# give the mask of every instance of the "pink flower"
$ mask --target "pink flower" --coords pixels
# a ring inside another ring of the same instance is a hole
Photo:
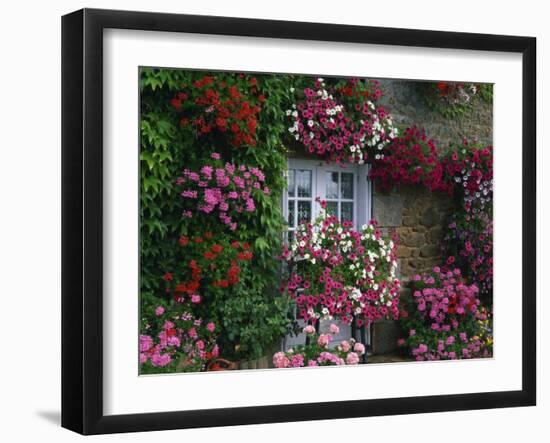
[[[213,322],[209,322],[206,326],[207,330],[212,333],[213,331],[214,333],[215,328],[215,324]]]
[[[354,347],[354,351],[358,353],[359,355],[363,355],[365,352],[365,346],[361,343],[355,343]]]
[[[201,302],[201,296],[196,294],[193,294],[191,297],[191,302],[195,304],[197,304]]]
[[[332,323],[329,328],[331,333],[335,335],[339,333],[340,331],[339,327],[336,324]]]
[[[303,332],[306,334],[314,334],[315,332],[315,327],[312,325],[306,325],[308,326],[304,327]]]
[[[285,368],[289,366],[290,365],[290,361],[289,360],[286,356],[284,352],[277,352],[273,357],[273,363],[276,368]]]
[[[140,351],[143,352],[150,350],[153,346],[153,340],[150,336],[146,335],[140,335]]]
[[[164,307],[160,306],[158,306],[155,310],[156,317],[157,316],[161,316],[165,311]]]
[[[358,354],[354,352],[350,352],[346,357],[346,364],[351,365],[355,365],[359,363],[359,358]]]
[[[342,341],[340,345],[342,351],[345,352],[349,352],[349,351],[351,348],[350,343],[347,341]]]
[[[328,334],[321,334],[318,339],[317,341],[318,345],[323,347],[327,347],[332,337]]]
[[[166,353],[162,354],[158,353],[154,353],[151,357],[151,364],[156,367],[162,367],[168,365],[171,361],[172,360],[170,354]]]
[[[217,160],[219,160],[221,157],[219,153],[218,153],[215,152],[211,154],[211,158]]]

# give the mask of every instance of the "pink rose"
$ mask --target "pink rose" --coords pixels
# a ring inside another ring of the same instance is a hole
[[[211,322],[209,322],[206,326],[207,330],[212,333],[213,331],[214,333],[215,328],[215,324]]]
[[[354,352],[351,352],[347,355],[346,360],[346,364],[351,365],[355,365],[359,363],[359,358],[358,354]]]
[[[354,351],[360,355],[363,355],[365,352],[365,346],[361,343],[356,343],[354,346]]]
[[[315,327],[312,325],[306,325],[308,326],[304,327],[303,332],[306,334],[314,334],[315,332]]]
[[[321,334],[319,337],[317,342],[319,346],[326,347],[327,347],[331,339],[331,336],[328,334]]]
[[[351,349],[350,345],[348,341],[343,341],[340,345],[341,348],[343,352],[349,352],[350,348]]]
[[[330,326],[330,332],[333,334],[338,334],[340,332],[339,327],[335,324],[333,322]]]

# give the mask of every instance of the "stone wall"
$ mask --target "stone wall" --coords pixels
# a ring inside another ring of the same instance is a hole
[[[451,211],[452,205],[448,196],[430,192],[421,188],[408,187],[389,194],[380,193],[375,190],[373,197],[373,218],[378,221],[380,227],[386,231],[396,231],[399,237],[399,245],[397,251],[400,277],[405,280],[412,275],[429,269],[441,262],[441,246],[444,233],[443,227],[446,223]]]
[[[398,192],[382,193],[375,188],[373,195],[373,216],[382,228],[396,230],[400,238],[398,253],[401,278],[405,280],[412,275],[429,269],[441,262],[441,246],[444,233],[444,227],[452,209],[452,205],[449,196],[430,192],[420,187],[403,187]],[[426,134],[435,140],[439,149],[444,150],[452,143],[460,143],[464,137],[470,139],[476,138],[483,143],[492,144],[492,105],[478,99],[471,111],[467,111],[462,118],[449,119],[429,109],[418,94],[415,84],[409,81],[384,79],[380,81],[386,93],[385,104],[398,125],[403,126],[415,125],[426,130]]]
[[[385,92],[384,103],[390,112],[395,122],[400,125],[407,126],[415,125],[426,129],[427,135],[435,140],[440,148],[445,149],[452,143],[458,143],[465,137],[469,139],[476,138],[483,143],[492,144],[493,134],[493,128],[492,105],[480,99],[476,101],[471,111],[467,111],[462,118],[450,119],[430,110],[419,95],[415,83],[410,81],[381,79],[380,81]]]

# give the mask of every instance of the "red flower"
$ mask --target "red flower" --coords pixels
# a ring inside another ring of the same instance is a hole
[[[164,274],[163,279],[167,282],[172,281],[173,279],[173,274],[168,272]]]
[[[179,239],[179,243],[181,246],[185,246],[189,244],[189,238],[185,236],[181,236]]]
[[[173,107],[177,110],[179,111],[180,110],[182,106],[182,102],[181,100],[177,98],[172,98],[170,102]]]
[[[223,250],[223,246],[222,246],[218,244],[214,244],[211,249],[212,249],[213,252],[217,254],[221,253]]]

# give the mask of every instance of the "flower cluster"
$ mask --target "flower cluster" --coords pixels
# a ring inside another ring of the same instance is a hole
[[[492,146],[485,146],[478,143],[472,143],[464,140],[462,145],[454,148],[450,154],[444,158],[442,162],[446,176],[451,177],[464,202],[464,209],[466,213],[470,213],[475,215],[479,212],[491,212],[492,208],[493,182],[493,150]]]
[[[234,79],[219,77],[215,75],[206,75],[175,95],[171,100],[171,104],[178,113],[182,127],[192,127],[198,136],[204,136],[211,133],[224,134],[232,147],[257,146],[257,133],[258,115],[261,109],[261,103],[266,100],[258,91],[258,80],[254,77],[239,76]]]
[[[184,372],[204,370],[207,361],[219,355],[219,349],[216,343],[216,326],[213,322],[206,323],[189,312],[173,306],[168,307],[162,306],[157,306],[153,314],[144,319],[144,329],[149,334],[141,334],[139,338],[140,362],[142,371],[147,372],[156,368],[172,367],[176,370]]]
[[[391,316],[397,319],[399,312],[398,303],[399,299],[400,283],[396,276],[396,246],[394,240],[384,239],[374,222],[365,225],[358,231],[354,230],[349,222],[340,223],[337,218],[322,211],[321,215],[312,223],[303,223],[297,228],[295,239],[283,252],[283,258],[289,263],[289,275],[281,290],[287,291],[297,304],[300,317],[308,321],[337,317],[350,324],[356,317],[359,326],[377,319]]]
[[[401,185],[422,185],[431,191],[443,191],[448,192],[452,191],[452,186],[444,177],[444,170],[438,155],[438,151],[435,142],[427,137],[424,130],[416,127],[406,129],[401,137],[393,139],[386,149],[386,155],[373,161],[370,177],[384,190],[390,190]]]
[[[244,165],[237,166],[231,163],[222,163],[220,154],[212,153],[210,162],[202,166],[199,171],[192,171],[184,168],[182,176],[178,177],[177,183],[181,188],[181,196],[184,200],[184,206],[183,217],[192,218],[196,213],[209,214],[215,214],[217,219],[234,231],[237,227],[237,220],[244,215],[254,212],[256,208],[256,203],[260,194],[269,194],[270,190],[265,184],[265,176],[262,170]]]
[[[410,352],[418,361],[431,360],[488,357],[492,352],[487,311],[481,311],[478,296],[479,288],[474,284],[468,285],[458,268],[441,269],[436,266],[431,273],[413,276],[411,280],[412,298],[404,308],[401,320],[408,333],[406,338],[400,339],[399,344],[408,347]]]
[[[253,259],[250,244],[236,241],[231,241],[225,236],[214,237],[212,233],[207,231],[202,236],[198,235],[193,237],[182,236],[179,240],[182,256],[185,261],[183,266],[175,272],[168,272],[163,276],[166,283],[166,291],[171,294],[174,301],[178,303],[190,303],[194,305],[202,304],[204,298],[212,297],[216,292],[240,283],[241,266]]]
[[[428,107],[448,118],[462,116],[465,111],[471,107],[473,103],[482,92],[483,85],[471,83],[439,81],[441,82],[431,83],[427,82],[418,84],[421,95]]]
[[[478,285],[481,293],[486,299],[491,297],[493,285],[493,220],[483,213],[477,215],[455,216],[453,220],[448,226],[448,231],[444,238],[444,253],[448,256],[446,264],[453,264],[465,270],[466,276]]]
[[[356,365],[360,363],[361,358],[365,353],[365,346],[361,343],[356,341],[352,338],[337,345],[329,348],[334,336],[339,333],[339,327],[335,324],[331,324],[328,334],[317,334],[315,328],[311,325],[306,326],[303,331],[309,337],[309,343],[305,345],[299,345],[285,352],[278,352],[273,355],[273,364],[277,368],[327,366],[334,365]]]
[[[384,157],[383,149],[397,134],[390,116],[378,102],[382,94],[378,82],[371,80],[352,79],[329,86],[323,78],[316,78],[313,83],[313,88],[307,87],[297,93],[297,102],[286,113],[292,120],[292,125],[289,130],[296,140],[302,143],[307,151],[340,163],[345,161],[363,164],[367,159],[369,152],[377,158]]]
[[[492,147],[464,141],[462,145],[454,148],[452,152],[443,159],[445,174],[453,180],[456,197],[461,201],[462,211],[454,214],[448,225],[448,230],[445,238],[443,252],[449,262],[454,263],[462,269],[466,277],[477,283],[483,297],[489,300],[492,293],[493,279],[493,221],[492,217],[493,197],[493,151]]]

